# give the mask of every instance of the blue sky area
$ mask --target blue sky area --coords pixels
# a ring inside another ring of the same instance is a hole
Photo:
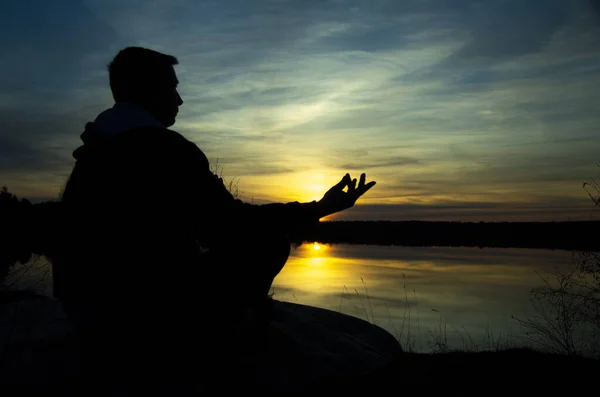
[[[600,174],[600,11],[595,0],[405,0],[401,1],[171,0],[135,1],[124,0],[56,1],[21,0],[1,2],[0,47],[0,183],[19,196],[37,200],[56,198],[74,164],[71,152],[78,146],[85,123],[113,104],[106,65],[119,50],[130,45],[143,46],[176,56],[183,105],[174,129],[199,145],[214,165],[218,162],[226,178],[236,178],[244,199],[257,203],[316,200],[348,171],[357,178],[361,172],[379,183],[352,208],[330,219],[445,220],[543,220],[598,219],[600,209],[596,209],[581,184]]]

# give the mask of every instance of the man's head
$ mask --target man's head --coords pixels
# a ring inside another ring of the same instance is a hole
[[[139,47],[127,47],[118,53],[108,66],[111,91],[116,102],[125,102],[137,105],[147,110],[162,124],[166,127],[170,127],[175,123],[175,119],[178,112],[178,107],[184,103],[177,91],[178,81],[173,67],[179,63],[176,57],[148,49]]]

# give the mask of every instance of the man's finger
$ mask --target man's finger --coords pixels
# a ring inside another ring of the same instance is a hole
[[[340,190],[344,189],[350,182],[350,176],[348,172],[337,185],[334,186]]]
[[[374,181],[372,181],[361,187],[360,187],[356,190],[356,194],[360,197],[361,196],[374,186],[377,183]]]
[[[355,177],[348,185],[348,193],[352,193],[356,188],[357,179]]]
[[[364,173],[362,173],[360,177],[360,179],[359,186],[362,187],[365,185],[366,174]]]

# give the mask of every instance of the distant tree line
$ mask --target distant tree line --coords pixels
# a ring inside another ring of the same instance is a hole
[[[595,233],[600,227],[600,221],[546,222],[439,222],[414,221],[338,221],[334,222],[321,222],[315,227],[295,233],[291,238],[295,243],[310,242],[383,245],[420,246],[482,247],[533,248],[587,251],[600,251],[599,241]]]
[[[290,236],[293,243],[316,242],[338,244],[398,245],[403,246],[445,246],[535,248],[583,251],[600,251],[600,246],[594,232],[599,230],[600,222],[595,221],[583,222],[512,222],[480,223],[466,222],[381,221],[337,221],[335,222],[323,222],[297,231]],[[4,186],[0,190],[0,281],[4,279],[11,267],[17,262],[26,263],[34,253],[51,258],[56,245],[54,239],[60,235],[60,199],[33,204],[25,198],[20,199]]]

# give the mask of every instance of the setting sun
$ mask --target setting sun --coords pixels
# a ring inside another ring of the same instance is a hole
[[[313,257],[320,257],[327,256],[328,254],[328,245],[317,242],[312,242],[314,243],[306,244],[305,249],[308,256]]]

